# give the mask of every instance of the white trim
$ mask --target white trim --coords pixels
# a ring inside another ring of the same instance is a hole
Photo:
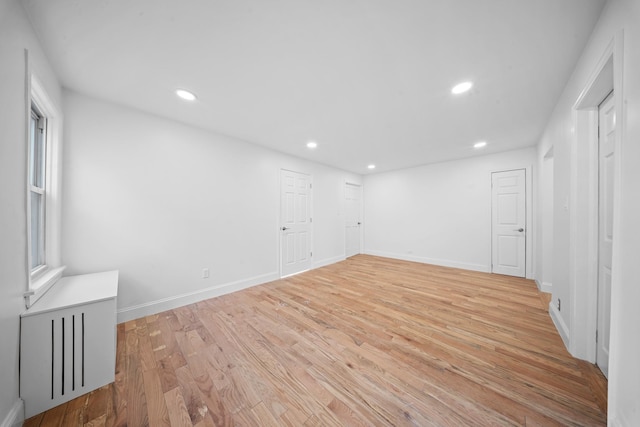
[[[347,258],[343,255],[338,256],[324,259],[313,263],[313,269],[319,268],[333,264],[340,262],[345,260]]]
[[[21,426],[24,420],[24,403],[22,399],[18,399],[14,404],[0,425],[0,427],[16,427]]]
[[[43,85],[36,75],[28,72],[28,111],[31,112],[31,103],[35,104],[42,115],[47,120],[46,143],[45,211],[45,264],[42,271],[31,272],[31,250],[29,242],[27,253],[27,265],[29,273],[29,279],[28,288],[25,293],[25,304],[27,308],[34,304],[61,276],[65,266],[60,267],[60,231],[61,227],[60,216],[61,151],[62,114],[48,95]],[[27,214],[31,213],[29,188],[27,188]],[[30,227],[27,227],[27,241],[31,242]]]
[[[563,341],[564,344],[567,349],[569,348],[569,329],[564,321],[557,308],[551,301],[549,304],[549,313],[552,320]]]
[[[597,275],[598,245],[598,113],[598,105],[608,94],[610,90],[614,90],[616,115],[620,131],[616,133],[616,153],[614,197],[614,235],[619,235],[620,171],[620,161],[622,154],[623,104],[622,78],[623,54],[622,43],[624,35],[620,31],[612,39],[604,51],[572,107],[574,135],[570,142],[570,178],[569,199],[570,203],[569,216],[570,229],[569,240],[569,272],[570,318],[569,341],[568,350],[575,357],[594,363],[596,358],[597,300],[598,279]],[[615,286],[617,256],[616,245],[619,239],[614,239],[612,290],[612,299]],[[615,326],[613,320],[610,328],[613,333]]]
[[[150,302],[124,308],[117,310],[117,321],[120,323],[158,313],[198,302],[207,299],[231,293],[279,279],[279,272],[275,271],[269,273],[249,278],[223,284],[216,285],[197,291],[174,296]]]
[[[48,291],[61,277],[66,267],[61,267],[49,269],[32,282],[30,287],[31,289],[24,294],[26,308],[30,307]]]
[[[628,373],[622,371],[619,363],[620,357],[618,350],[620,341],[626,339],[620,335],[622,318],[617,315],[618,309],[622,303],[620,290],[623,285],[620,280],[619,255],[622,251],[620,238],[614,238],[612,252],[611,304],[609,372],[608,377],[613,385],[609,390],[609,415],[612,419],[625,425],[630,425],[619,409],[618,383],[619,379]],[[626,135],[627,113],[625,95],[623,88],[624,78],[624,30],[619,30],[614,37],[613,64],[614,68],[613,74],[615,101],[615,108],[617,120],[616,145],[615,173],[614,182],[619,183],[614,188],[613,236],[621,236],[621,194],[622,160]]]
[[[548,282],[541,282],[537,279],[535,279],[535,282],[539,291],[541,292],[548,293],[552,293],[553,288],[552,283]]]
[[[490,267],[486,265],[474,264],[461,262],[450,260],[437,259],[413,255],[409,255],[397,253],[374,250],[368,250],[363,253],[370,255],[396,259],[440,266],[463,269],[467,270],[490,273]]]
[[[45,110],[41,112],[48,118],[51,117],[58,119],[60,115],[59,110],[51,100],[47,94],[43,84],[40,81],[36,75],[32,74],[31,76],[31,84],[30,89],[31,95],[31,99],[39,108]]]

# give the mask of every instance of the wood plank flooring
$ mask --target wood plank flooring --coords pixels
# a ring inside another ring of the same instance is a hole
[[[548,298],[538,292],[533,281],[361,255],[346,261],[253,288],[118,325],[116,382],[26,421],[25,426],[449,426],[606,426],[606,380],[593,365],[572,358],[566,351],[547,313]]]

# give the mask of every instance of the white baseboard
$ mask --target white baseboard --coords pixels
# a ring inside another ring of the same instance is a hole
[[[335,257],[329,258],[315,262],[314,263],[313,268],[318,268],[330,265],[339,262],[343,261],[347,258],[343,255]]]
[[[548,282],[540,282],[536,279],[535,278],[535,282],[539,291],[546,293],[552,293],[553,288],[552,283]]]
[[[168,310],[187,305],[207,299],[223,295],[275,280],[279,279],[279,275],[276,271],[262,275],[224,284],[214,286],[200,290],[163,299],[120,309],[117,312],[117,321],[120,323],[158,313]]]
[[[569,352],[569,343],[570,345],[569,332],[568,328],[566,325],[556,306],[551,301],[549,304],[549,313],[552,320],[561,337],[566,348]]]
[[[422,263],[468,270],[482,272],[490,273],[490,267],[485,265],[467,263],[449,260],[436,259],[417,256],[409,254],[402,254],[373,250],[369,250],[364,253],[370,255],[384,257],[402,260]]]
[[[214,286],[200,290],[163,299],[120,309],[117,312],[117,322],[120,323],[158,313],[204,300],[205,299],[212,298],[230,293],[279,279],[280,277],[278,272],[272,272],[263,275],[224,284]],[[329,258],[315,262],[313,268],[319,268],[345,260],[344,255]]]
[[[21,426],[24,421],[24,403],[22,399],[18,399],[14,404],[9,412],[5,417],[0,424],[0,427],[16,427]]]

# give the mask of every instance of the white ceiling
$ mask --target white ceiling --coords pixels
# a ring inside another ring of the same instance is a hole
[[[602,0],[150,0],[22,0],[52,65],[66,88],[360,174],[368,174],[367,165],[374,162],[379,172],[535,145],[604,5]],[[451,96],[451,86],[466,79],[475,83],[470,94]],[[175,88],[188,88],[199,97],[191,104],[176,98]],[[471,145],[481,139],[489,142],[485,150],[474,150]],[[319,147],[312,152],[305,147],[307,140],[316,140]]]

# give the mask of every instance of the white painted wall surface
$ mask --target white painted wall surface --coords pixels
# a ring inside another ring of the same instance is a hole
[[[622,93],[615,94],[622,97],[623,113],[621,118],[622,145],[621,149],[620,194],[617,230],[613,266],[611,337],[609,381],[609,424],[613,426],[640,426],[640,335],[637,331],[640,324],[640,285],[640,228],[637,223],[640,215],[640,98],[640,3],[636,0],[609,0],[579,61],[558,103],[538,146],[539,165],[550,147],[554,146],[554,222],[553,299],[562,298],[562,309],[559,314],[569,330],[580,325],[571,325],[573,303],[570,299],[570,243],[569,239],[570,213],[563,208],[570,195],[570,176],[572,165],[571,145],[574,141],[573,130],[575,124],[572,108],[610,42],[622,31],[624,48],[623,81]],[[575,210],[586,209],[579,182]],[[583,158],[577,157],[575,166],[581,171]],[[584,223],[575,224],[579,234]],[[582,247],[575,247],[576,254],[580,256]],[[577,292],[583,292],[579,286]],[[590,349],[578,349],[585,352]]]
[[[491,172],[524,168],[528,168],[527,209],[529,218],[527,240],[527,277],[532,275],[532,244],[535,237],[531,220],[532,205],[531,166],[536,162],[535,151],[534,147],[525,149],[435,164],[365,177],[364,192],[364,245],[365,253],[480,271],[491,271]]]
[[[343,190],[345,178],[359,182],[361,178],[345,172],[291,157],[247,143],[74,93],[65,92],[66,132],[63,220],[63,260],[68,268],[67,275],[117,269],[121,272],[118,300],[120,321],[159,311],[277,278],[279,273],[279,177],[281,168],[311,174],[313,181],[313,230],[314,266],[344,260],[344,239]],[[202,268],[210,269],[210,278],[202,279]]]
[[[38,43],[21,5],[17,1],[9,0],[0,3],[0,235],[0,344],[0,359],[2,366],[0,370],[0,425],[22,420],[22,406],[19,397],[18,381],[19,353],[19,315],[25,308],[23,296],[28,287],[26,202],[27,154],[26,140],[25,49],[29,50],[31,71],[39,77],[52,100],[59,103],[60,87]]]
[[[548,152],[543,159],[539,168],[540,172],[536,182],[538,189],[537,193],[538,215],[538,230],[536,265],[536,280],[540,289],[545,292],[552,293],[553,273],[553,265],[554,255],[553,251],[554,231],[553,216],[554,208],[554,189],[553,170],[554,166],[553,153]]]

